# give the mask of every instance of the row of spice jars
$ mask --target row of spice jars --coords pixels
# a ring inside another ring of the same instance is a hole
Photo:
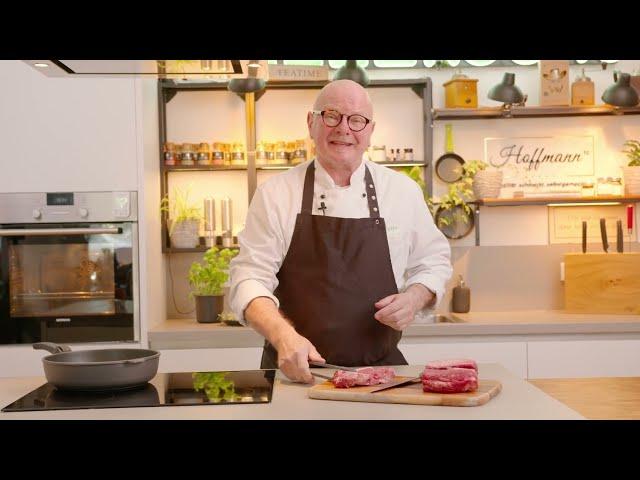
[[[269,165],[295,165],[304,162],[309,158],[306,139],[298,139],[300,140],[290,141],[267,142],[263,141],[259,142],[256,148],[256,164]],[[311,146],[312,154],[313,156],[313,146]]]
[[[194,143],[175,144],[167,141],[164,146],[164,164],[171,166],[178,165],[193,166],[216,165],[221,166],[246,165],[246,158],[244,144],[237,142],[232,144],[219,142],[214,142],[210,147],[208,143],[192,144]],[[304,162],[308,159],[306,142],[305,138],[297,141],[260,142],[256,148],[256,164],[275,165],[293,165]]]
[[[211,146],[207,143],[191,143],[175,144],[167,141],[164,146],[164,161],[165,165],[178,165],[191,166],[198,165],[202,166],[211,165],[216,165],[220,166],[229,165],[246,165],[244,144],[237,142],[232,144],[228,143],[214,142]]]

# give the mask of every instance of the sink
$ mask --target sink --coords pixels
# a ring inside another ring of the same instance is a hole
[[[422,315],[418,314],[415,320],[414,325],[423,324],[446,323],[462,323],[462,321],[447,315],[441,314],[432,314]]]

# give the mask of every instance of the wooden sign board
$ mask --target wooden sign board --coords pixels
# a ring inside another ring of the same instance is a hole
[[[329,70],[327,66],[304,66],[290,65],[269,65],[269,81],[327,81],[329,77]]]
[[[512,198],[515,192],[526,194],[553,196],[557,194],[574,192],[578,195],[583,184],[594,180],[594,136],[568,136],[539,137],[485,138],[484,160],[492,167],[503,171],[503,181],[500,198]]]
[[[610,253],[616,250],[616,226],[617,220],[621,220],[623,228],[623,236],[624,242],[634,241],[633,235],[628,234],[626,226],[626,205],[591,206],[587,205],[576,206],[549,207],[549,244],[582,244],[582,221],[587,221],[587,244],[598,244],[597,249],[591,248],[587,250],[602,252],[600,226],[600,218],[605,218],[608,244]],[[629,246],[624,244],[625,249]]]

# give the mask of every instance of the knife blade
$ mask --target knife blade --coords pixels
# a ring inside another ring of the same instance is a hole
[[[586,221],[582,221],[582,252],[586,254],[587,236],[587,223]]]
[[[623,240],[622,221],[620,220],[617,221],[616,242],[617,252],[619,253],[623,253]]]
[[[331,368],[340,370],[351,371],[355,371],[359,370],[355,367],[349,367],[336,365],[309,360],[309,365],[318,367],[327,368]]]
[[[608,245],[606,227],[606,222],[604,218],[600,218],[600,227],[602,242],[603,248],[606,253],[608,253]]]
[[[406,379],[399,380],[384,384],[370,391],[369,393],[375,393],[392,388],[405,385],[414,383],[421,382],[421,377],[414,377]]]

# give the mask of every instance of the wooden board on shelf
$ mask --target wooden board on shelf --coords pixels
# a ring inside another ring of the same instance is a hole
[[[640,203],[640,195],[626,195],[624,196],[591,196],[587,197],[583,196],[571,197],[524,197],[502,198],[488,198],[477,200],[476,203],[483,206],[503,206],[526,205],[570,204],[576,203],[580,204],[616,202],[623,203]]]

